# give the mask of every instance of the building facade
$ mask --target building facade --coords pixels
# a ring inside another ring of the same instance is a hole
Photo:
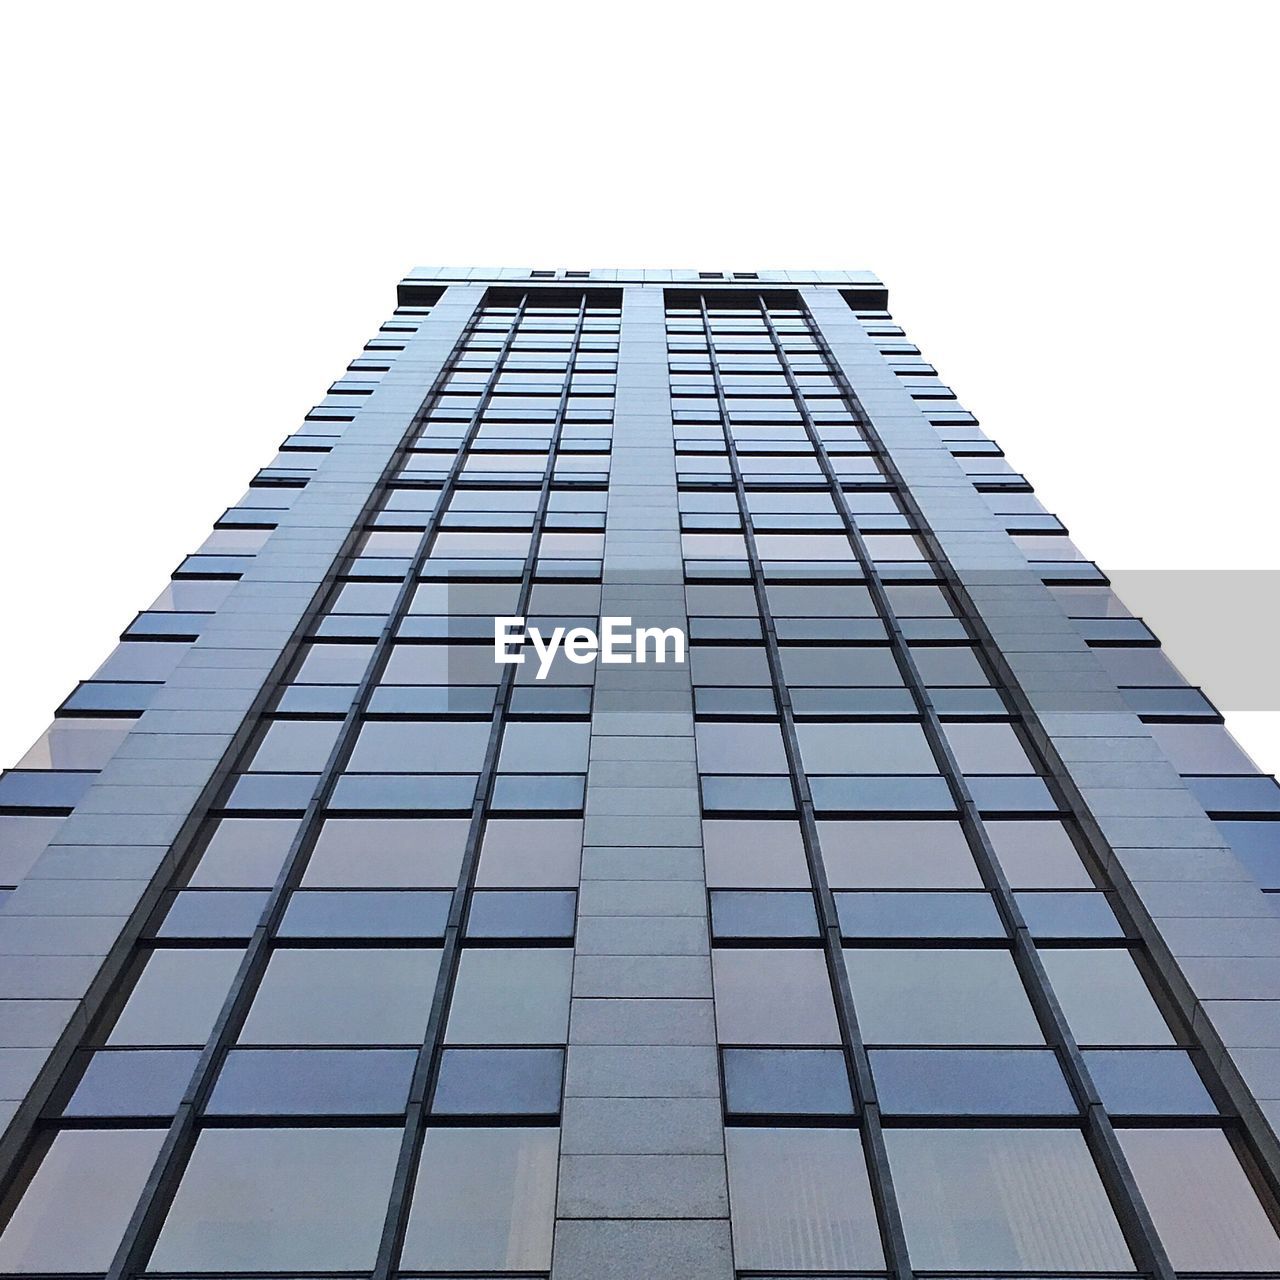
[[[60,1277],[551,1277],[556,1280],[908,1277],[1280,1276],[1275,1190],[1280,1162],[1280,790],[1234,745],[1214,707],[1182,678],[892,319],[884,286],[866,272],[422,270],[401,282],[396,311],[148,608],[0,786],[0,1046],[2,1094],[0,1275]],[[606,661],[591,646],[611,620],[672,638],[665,661]],[[493,637],[501,618],[564,641],[554,655],[502,663]]]

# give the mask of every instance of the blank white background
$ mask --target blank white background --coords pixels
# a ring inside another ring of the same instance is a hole
[[[2,500],[5,625],[0,630],[0,763],[11,763],[44,728],[54,707],[95,665],[393,307],[395,281],[417,262],[577,269],[645,265],[731,271],[783,267],[871,267],[889,284],[893,312],[1091,556],[1110,568],[1277,567],[1275,369],[1280,260],[1276,245],[1277,7],[1255,3],[954,3],[404,4],[80,4],[9,6],[2,33],[4,146]],[[1280,765],[1280,716],[1232,716],[1232,727],[1267,769]]]

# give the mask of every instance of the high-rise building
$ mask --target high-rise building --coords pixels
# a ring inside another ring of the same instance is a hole
[[[0,1048],[5,1116],[0,1274],[93,1277],[547,1277],[557,1280],[725,1280],[750,1277],[1280,1276],[1276,1197],[1280,1149],[1280,790],[1234,745],[1213,705],[1183,678],[892,319],[884,286],[866,272],[428,270],[409,275],[390,318],[94,673],[66,698],[47,733],[1,781]]]

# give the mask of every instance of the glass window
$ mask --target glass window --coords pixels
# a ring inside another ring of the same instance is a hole
[[[364,938],[429,938],[442,937],[453,894],[447,891],[299,890],[290,896],[279,930],[279,936],[287,938]]]
[[[709,887],[765,888],[809,887],[810,880],[805,852],[798,822],[791,820],[709,820],[702,823],[706,881]]]
[[[826,821],[817,823],[823,860],[832,888],[982,888],[982,881],[960,824],[953,821],[866,821]]]
[[[112,1045],[204,1045],[224,1002],[243,954],[239,949],[182,949],[162,949],[152,953],[106,1041]]]
[[[553,721],[541,722],[519,721],[507,724],[504,730],[498,768],[503,772],[538,773],[586,773],[591,724],[587,721]]]
[[[187,1272],[247,1272],[368,1269],[375,1262],[401,1139],[399,1128],[265,1128],[261,1129],[209,1129],[200,1134],[151,1257],[148,1270]]]
[[[1015,1115],[1076,1114],[1077,1108],[1054,1053],[1049,1050],[1013,1050],[986,1049],[930,1050],[874,1050],[870,1055],[879,1100],[885,1115]]]
[[[249,938],[259,922],[269,894],[263,891],[228,890],[192,890],[180,892],[173,897],[170,908],[157,932],[157,937],[206,939],[221,938]]]
[[[986,820],[984,825],[999,862],[1013,889],[1094,888],[1093,883],[1076,849],[1062,824],[1056,821],[1014,820]]]
[[[859,1132],[851,1129],[729,1127],[725,1132],[735,1266],[753,1270],[882,1270],[885,1264]]]
[[[402,1266],[411,1270],[484,1272],[495,1271],[544,1271],[550,1268],[559,1141],[558,1129],[537,1127],[503,1128],[430,1127],[426,1133],[404,1243]]]
[[[816,1116],[852,1115],[854,1110],[848,1071],[843,1051],[835,1049],[726,1049],[723,1054],[726,1109],[730,1114]]]
[[[716,949],[712,952],[717,1026],[723,1044],[812,1044],[839,1043],[840,1036],[824,953],[815,949]]]
[[[1084,1054],[1087,1067],[1106,1109],[1115,1115],[1214,1115],[1217,1110],[1189,1055],[1183,1050],[1091,1050]]]
[[[69,1130],[58,1134],[49,1147],[0,1238],[0,1270],[7,1272],[105,1272],[109,1267],[166,1134],[164,1129]]]
[[[901,686],[903,681],[892,653],[888,647],[859,646],[836,646],[832,647],[783,645],[780,650],[785,679],[789,686],[859,686],[892,687]]]
[[[369,771],[394,773],[433,772],[455,773],[480,770],[492,726],[486,721],[392,720],[388,721],[368,721],[362,726],[346,769],[349,773]]]
[[[458,880],[469,824],[466,819],[330,818],[324,822],[306,867],[302,883],[309,888],[328,887],[454,887]]]
[[[996,722],[974,723],[944,722],[943,729],[961,771],[967,774],[1030,774],[1036,771],[1011,724]]]
[[[254,771],[319,772],[324,768],[344,723],[339,720],[276,720],[269,724],[248,767]]]
[[[840,893],[836,895],[836,905],[842,933],[847,938],[1002,938],[1007,935],[990,894],[978,892],[946,892],[912,891]]]
[[[847,722],[834,723],[802,722],[796,726],[804,767],[807,772],[825,774],[933,774],[938,772],[938,766],[920,725],[915,723]]]
[[[449,1011],[446,1040],[455,1044],[559,1044],[567,1040],[572,951],[558,948],[520,949],[492,948],[468,948],[463,951]]]
[[[885,1138],[912,1264],[921,1270],[1132,1271],[1134,1265],[1082,1134],[1074,1129],[888,1129]]]
[[[490,819],[485,826],[476,882],[479,887],[555,887],[577,885],[579,878],[583,824],[581,819],[544,819],[540,820]]]
[[[758,774],[786,774],[789,769],[780,726],[776,723],[704,722],[696,725],[697,756],[699,770],[704,773],[723,774],[749,773]]]
[[[58,717],[15,766],[22,769],[99,770],[109,761],[136,722],[130,718],[67,717]]]
[[[1185,774],[1252,774],[1257,772],[1256,766],[1225,728],[1218,724],[1157,723],[1146,726],[1153,738],[1178,771]]]
[[[246,818],[224,818],[218,823],[188,883],[193,887],[205,888],[226,887],[271,887],[276,881],[299,825],[298,819]]]
[[[810,787],[815,809],[819,813],[883,815],[914,813],[933,814],[953,813],[956,808],[955,800],[945,779],[938,775],[828,776],[811,776]]]
[[[1160,1045],[1173,1043],[1173,1037],[1130,953],[1124,949],[1042,949],[1041,956],[1052,986],[1078,1044]]]
[[[363,677],[374,648],[372,644],[315,643],[307,647],[306,654],[294,678],[294,683],[305,684],[357,684]]]
[[[1226,1272],[1280,1270],[1280,1240],[1226,1136],[1216,1129],[1127,1129],[1118,1131],[1119,1140],[1164,1246],[1176,1270]]]
[[[912,647],[912,655],[923,680],[927,685],[956,686],[987,686],[989,681],[974,651],[966,646],[927,646],[917,645]]]
[[[469,938],[506,939],[537,938],[573,938],[575,921],[576,895],[572,890],[517,891],[481,890],[471,896],[465,934]]]
[[[411,1078],[417,1058],[416,1050],[278,1050],[234,1049],[227,1055],[209,1100],[208,1113],[215,1115],[325,1115],[398,1114],[405,1109]]]
[[[431,1004],[440,954],[437,949],[400,948],[334,949],[276,949],[270,960],[240,1036],[243,1044],[421,1044]]]
[[[559,1112],[565,1053],[558,1049],[448,1049],[443,1053],[432,1105],[433,1113],[441,1115],[555,1115]]]
[[[845,958],[861,1032],[867,1043],[912,1045],[975,1044],[1007,1045],[1043,1044],[1043,1038],[1010,953],[1004,950],[906,949],[856,949],[846,949]]]
[[[172,1115],[176,1111],[200,1055],[196,1050],[107,1050],[93,1055],[63,1112],[68,1117],[143,1117]]]
[[[816,938],[819,932],[816,908],[812,894],[807,892],[717,891],[711,893],[712,934],[717,938]]]
[[[1038,891],[1016,893],[1017,901],[1029,928],[1037,939],[1118,938],[1123,936],[1123,931],[1108,902],[1107,895],[1100,892]]]

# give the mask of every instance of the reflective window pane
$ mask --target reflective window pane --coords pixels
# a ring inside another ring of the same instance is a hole
[[[477,887],[548,887],[571,886],[578,884],[582,842],[582,819],[545,819],[537,820],[491,819],[486,823],[477,875]]]
[[[565,1052],[558,1049],[448,1049],[443,1053],[432,1105],[432,1112],[439,1115],[553,1115],[559,1112]]]
[[[1224,1133],[1211,1129],[1123,1129],[1118,1132],[1121,1145],[1173,1266],[1181,1271],[1280,1271],[1280,1239]]]
[[[958,822],[905,820],[901,821],[825,821],[818,824],[823,861],[832,888],[982,888],[982,881],[963,832]]]
[[[1134,1266],[1083,1135],[1074,1129],[888,1129],[885,1138],[913,1265],[923,1270],[1130,1271]]]
[[[395,1114],[404,1111],[417,1054],[415,1050],[274,1050],[234,1049],[228,1054],[215,1084],[207,1109],[211,1115],[328,1115]]]
[[[884,1259],[859,1132],[851,1129],[729,1127],[725,1133],[735,1263],[739,1268],[755,1270],[881,1270]]]
[[[1089,1073],[1107,1110],[1114,1115],[1213,1115],[1217,1110],[1189,1055],[1183,1050],[1091,1050],[1084,1054]]]
[[[1081,948],[1045,948],[1040,952],[1048,977],[1077,1042],[1082,1045],[1105,1044],[1129,1045],[1172,1044],[1173,1037],[1130,953],[1123,949]]]
[[[438,949],[306,949],[277,949],[271,957],[239,1038],[243,1044],[421,1044],[432,999],[439,958]]]
[[[849,948],[844,955],[863,1039],[873,1044],[979,1044],[1006,1045],[1041,1044],[1044,1040],[1010,954],[1002,950],[892,950]]]
[[[726,1049],[722,1057],[727,1110],[730,1114],[749,1115],[764,1114],[807,1116],[850,1115],[854,1110],[847,1065],[842,1050],[788,1049],[765,1050],[749,1049]]]
[[[450,1007],[446,1039],[452,1044],[558,1044],[567,1041],[572,951],[559,948],[516,949],[471,947],[463,950]]]
[[[518,891],[482,890],[472,894],[465,933],[468,938],[507,939],[540,938],[569,939],[574,935],[576,894],[567,890]]]
[[[815,949],[716,949],[712,952],[717,1024],[721,1042],[728,1044],[823,1044],[840,1042],[834,1004],[824,953]]]
[[[94,1053],[63,1112],[68,1117],[148,1117],[174,1115],[200,1056],[196,1050],[110,1050]]]
[[[457,884],[469,823],[466,819],[332,818],[325,821],[307,864],[303,884],[309,888],[340,887],[431,887],[452,888]]]
[[[271,887],[276,881],[299,824],[297,819],[243,818],[224,818],[217,826],[190,880],[192,888],[241,887]]]
[[[808,867],[798,822],[791,820],[709,820],[702,823],[706,880],[709,887],[751,888],[756,887],[807,887],[810,881]]]
[[[836,902],[842,933],[849,938],[1004,938],[1005,931],[990,895],[983,893],[916,892],[865,892],[836,894]]]
[[[557,1128],[431,1128],[426,1133],[405,1237],[402,1264],[405,1269],[443,1272],[544,1271],[550,1267],[559,1140]]]
[[[401,1139],[401,1130],[389,1128],[208,1129],[200,1135],[150,1259],[149,1270],[212,1273],[231,1271],[354,1270],[371,1267],[375,1259]]]
[[[930,1050],[873,1050],[870,1056],[881,1107],[885,1115],[1018,1115],[1073,1114],[1078,1110],[1057,1060],[1050,1050]]]
[[[7,1272],[105,1272],[109,1267],[166,1134],[163,1129],[123,1130],[68,1130],[56,1135],[0,1237],[0,1270]]]
[[[183,949],[153,951],[107,1039],[111,1045],[203,1045],[212,1029],[243,955],[236,949]]]
[[[717,938],[815,938],[819,934],[817,912],[812,894],[805,892],[749,892],[718,890],[711,893],[711,914],[713,935]]]

